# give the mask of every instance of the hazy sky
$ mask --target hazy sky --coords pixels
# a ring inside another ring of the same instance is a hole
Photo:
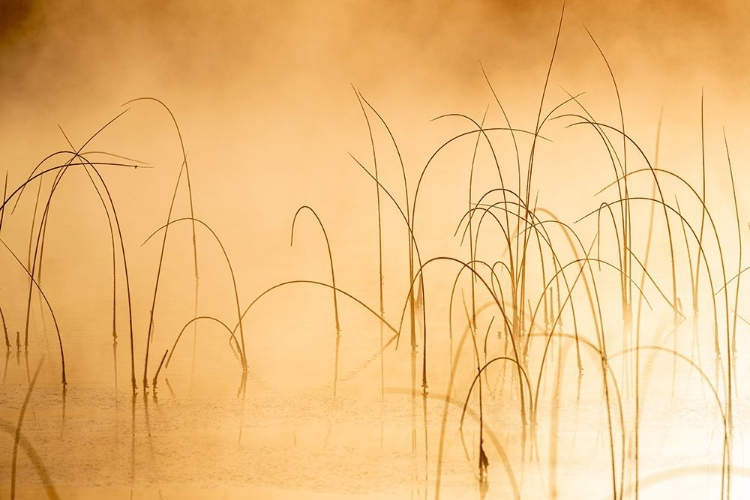
[[[474,1],[458,2],[417,0],[406,2],[357,0],[262,2],[37,1],[6,0],[0,7],[0,110],[4,139],[15,145],[33,134],[39,143],[49,127],[57,139],[56,123],[75,131],[79,119],[82,134],[111,115],[123,101],[149,94],[167,101],[186,126],[196,125],[193,141],[215,132],[219,123],[225,136],[249,131],[265,133],[290,121],[317,134],[321,126],[309,127],[325,116],[326,130],[348,131],[359,112],[349,85],[355,85],[393,117],[399,112],[411,129],[444,112],[480,113],[493,100],[479,68],[481,62],[512,116],[532,126],[563,2]],[[630,119],[654,123],[662,105],[667,117],[697,109],[702,88],[712,109],[723,115],[734,112],[747,93],[750,68],[743,63],[750,54],[746,26],[749,13],[745,2],[673,1],[650,2],[634,0],[617,2],[572,0],[565,3],[565,18],[551,85],[552,92],[587,92],[587,98],[606,97],[607,111],[615,101],[607,70],[583,26],[589,29],[611,62]]]
[[[183,85],[196,92],[266,92],[280,85],[302,88],[297,79],[314,88],[318,81],[389,87],[417,85],[461,88],[469,82],[481,81],[477,63],[480,59],[489,69],[513,71],[506,79],[546,65],[563,2],[471,1],[393,1],[182,2],[114,1],[110,2],[6,0],[0,8],[0,86],[5,96],[42,103],[85,95],[106,97]],[[567,2],[561,57],[584,70],[592,61],[592,48],[581,25],[586,24],[608,54],[621,77],[648,69],[660,85],[663,79],[697,79],[703,86],[718,78],[744,79],[748,72],[742,62],[749,53],[745,33],[749,8],[742,2],[713,1],[607,2],[572,0]]]

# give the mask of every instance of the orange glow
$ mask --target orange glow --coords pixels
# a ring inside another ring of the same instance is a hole
[[[0,213],[0,308],[6,347],[0,389],[0,497],[165,498],[665,498],[742,498],[749,474],[744,454],[748,388],[746,279],[748,220],[748,67],[747,6],[741,2],[583,2],[449,1],[377,2],[10,2],[0,5],[1,187],[8,178]]]

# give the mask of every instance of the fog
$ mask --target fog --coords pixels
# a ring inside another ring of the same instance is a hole
[[[0,300],[9,338],[0,391],[0,409],[8,458],[0,461],[0,487],[14,495],[150,497],[378,498],[397,497],[639,498],[680,491],[688,497],[740,497],[747,485],[742,432],[749,423],[743,378],[750,368],[744,353],[748,326],[739,271],[746,266],[748,150],[748,6],[743,2],[440,1],[108,2],[7,0],[0,5],[0,183],[8,179],[0,237]],[[32,174],[52,169],[17,191]],[[33,373],[44,359],[35,390]]]

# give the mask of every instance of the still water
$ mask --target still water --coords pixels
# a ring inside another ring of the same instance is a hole
[[[329,358],[320,353],[311,374],[288,367],[286,377],[274,371],[274,352],[258,358],[250,370],[244,394],[238,392],[241,375],[223,340],[207,337],[191,340],[181,358],[176,357],[154,391],[131,393],[125,352],[119,352],[117,379],[111,342],[104,334],[97,343],[84,334],[69,340],[72,347],[83,341],[89,348],[86,359],[100,368],[99,376],[71,376],[77,382],[62,393],[53,349],[45,355],[45,365],[27,407],[17,465],[16,497],[106,498],[612,498],[613,479],[609,427],[600,374],[591,358],[584,360],[584,375],[579,378],[572,352],[555,343],[552,369],[542,382],[535,427],[522,425],[515,370],[498,368],[483,379],[484,449],[490,463],[484,481],[479,471],[478,399],[473,394],[462,427],[461,414],[468,387],[471,363],[457,367],[453,384],[448,376],[451,361],[436,348],[433,380],[426,398],[422,395],[420,359],[415,359],[415,388],[410,387],[408,345],[385,353],[381,380],[379,356],[342,366],[336,397],[329,382],[315,386],[318,375],[331,376]],[[640,498],[718,498],[721,493],[723,430],[719,407],[699,375],[668,358],[664,364],[644,350],[639,454]],[[3,498],[8,496],[15,425],[40,355],[14,349],[4,358],[0,410],[4,430],[0,458]],[[619,383],[623,409],[613,402],[616,495],[634,499],[633,388]],[[750,367],[741,361],[737,366],[740,396],[735,398],[732,473],[732,495],[740,499],[750,484],[745,455],[745,432],[750,412],[741,382]],[[304,346],[286,346],[288,358],[305,357]],[[712,351],[703,349],[704,366],[712,365]],[[24,442],[31,445],[40,463],[29,458]],[[612,363],[613,371],[619,377],[628,368]],[[216,356],[228,361],[207,363]],[[45,490],[45,474],[52,486]]]

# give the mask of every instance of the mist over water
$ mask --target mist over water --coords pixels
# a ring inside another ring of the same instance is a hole
[[[746,283],[748,219],[747,68],[746,6],[740,2],[566,2],[489,2],[23,2],[12,0],[0,5],[0,190],[8,179],[0,215],[0,303],[8,345],[0,356],[0,497],[33,498],[742,498],[750,488],[744,450],[748,420]]]

